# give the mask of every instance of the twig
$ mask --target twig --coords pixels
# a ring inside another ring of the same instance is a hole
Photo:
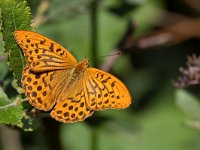
[[[60,15],[65,16],[63,15],[67,15],[68,18],[73,17],[73,19],[76,15],[83,14],[86,12],[87,12],[88,4],[85,4],[85,1],[84,3],[77,6],[78,5],[69,5],[68,2],[64,3],[61,4],[63,5],[58,6],[52,11],[50,11],[47,15],[46,12],[48,11],[50,4],[50,0],[43,0],[40,4],[38,8],[37,13],[34,19],[33,20],[32,26],[35,27],[37,27]]]
[[[37,13],[32,24],[30,25],[35,28],[36,27],[37,27],[47,21],[47,17],[46,19],[45,14],[49,7],[50,3],[50,1],[48,0],[42,0],[38,8]]]
[[[14,107],[18,106],[25,101],[27,101],[27,99],[21,99],[23,100],[19,99],[16,99],[16,100],[6,105],[2,106],[0,106],[0,109],[6,109],[10,107]]]
[[[7,60],[7,56],[3,55],[0,55],[0,62],[6,62]]]
[[[195,10],[199,12],[200,12],[200,1],[198,0],[183,0],[183,1]]]
[[[147,23],[152,23],[153,25],[161,27],[161,29],[152,32],[148,35],[146,35],[136,39],[133,39],[132,35],[135,28],[135,25],[133,21],[130,21],[130,22],[124,35],[119,43],[116,47],[111,53],[115,53],[121,51],[122,53],[133,52],[140,52],[141,50],[145,50],[149,48],[164,45],[169,45],[169,44],[173,45],[184,41],[191,38],[196,37],[200,38],[200,28],[199,30],[200,23],[200,19],[193,18],[168,12],[158,9],[158,10],[163,16],[160,20],[155,22],[151,21]],[[112,64],[116,61],[119,56],[114,56],[106,59],[104,63],[101,67],[103,70],[107,71],[111,68]],[[165,17],[165,20],[161,19]]]

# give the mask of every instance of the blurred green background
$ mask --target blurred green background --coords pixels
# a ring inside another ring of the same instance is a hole
[[[35,30],[59,43],[65,47],[80,61],[86,57],[91,60],[91,66],[100,68],[107,66],[107,70],[118,77],[126,84],[129,89],[133,99],[132,105],[127,110],[108,110],[97,112],[83,122],[71,124],[61,124],[50,118],[42,118],[33,117],[38,127],[32,132],[25,132],[18,129],[12,129],[9,126],[1,128],[1,149],[8,149],[5,143],[5,134],[13,135],[8,131],[2,130],[10,130],[17,133],[18,141],[15,148],[27,150],[42,149],[85,150],[175,150],[200,150],[200,144],[199,131],[200,127],[199,119],[200,121],[199,91],[199,87],[182,90],[174,86],[173,81],[176,81],[179,75],[179,67],[186,66],[186,57],[194,54],[199,55],[200,43],[199,39],[200,33],[197,24],[199,22],[200,8],[200,2],[193,0],[177,0],[173,1],[161,0],[101,0],[97,1],[93,0],[29,0],[28,3],[31,9],[33,15]],[[5,87],[8,95],[12,97],[16,92],[11,83],[13,78],[12,74],[9,70],[7,63],[1,59],[0,68],[0,84]],[[115,53],[115,49],[122,51],[122,55],[101,57]],[[1,43],[0,53],[3,57],[2,41]],[[110,65],[107,61],[115,59]]]

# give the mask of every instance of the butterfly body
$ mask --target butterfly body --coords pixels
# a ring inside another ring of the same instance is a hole
[[[60,45],[46,37],[40,34],[31,31],[17,30],[14,35],[17,42],[23,51],[26,59],[26,66],[23,71],[22,76],[22,86],[27,97],[31,105],[38,109],[46,111],[52,110],[51,111],[50,115],[57,120],[65,123],[68,122],[73,122],[82,121],[96,111],[104,109],[123,109],[128,107],[131,103],[131,99],[130,94],[126,87],[119,79],[108,73],[98,69],[89,67],[89,59],[84,59],[80,62],[77,61],[70,52]]]
[[[89,66],[89,60],[88,59],[84,59],[76,65],[73,70],[72,74],[72,78],[82,78],[83,77],[86,70]]]
[[[83,86],[81,89],[76,85],[78,84],[82,85],[83,84],[83,80],[84,74],[89,65],[89,60],[87,59],[85,59],[75,65],[74,67],[65,70],[61,70],[62,73],[57,75],[61,76],[59,77],[61,78],[59,84],[57,83],[58,86],[63,88],[59,91],[61,92],[54,92],[59,94],[56,95],[56,96],[58,100],[62,101],[66,99],[68,97],[70,97],[71,93],[77,92],[81,90],[83,90]],[[72,98],[68,98],[73,101],[78,101]],[[58,77],[53,77],[56,78]]]

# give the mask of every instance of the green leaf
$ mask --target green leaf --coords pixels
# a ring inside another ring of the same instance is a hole
[[[188,92],[182,89],[178,89],[176,92],[176,102],[179,107],[187,114],[192,117],[196,119],[200,119],[200,102],[199,104],[198,99]]]
[[[21,86],[21,81],[20,83],[23,68],[25,65],[24,57],[22,52],[21,50],[15,41],[13,35],[14,31],[18,29],[30,30],[33,28],[30,26],[31,22],[31,16],[30,9],[27,5],[27,2],[23,0],[2,0],[0,1],[1,21],[1,30],[3,37],[5,52],[7,54],[10,67],[10,68],[13,72],[18,85]]]
[[[24,113],[23,108],[20,104],[19,106],[17,99],[16,101],[10,102],[10,101],[7,96],[2,89],[1,87],[0,90],[0,124],[5,124],[21,126],[21,121],[25,114]]]

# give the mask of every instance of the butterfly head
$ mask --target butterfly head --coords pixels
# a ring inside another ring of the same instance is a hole
[[[84,70],[89,67],[89,59],[86,58],[84,59],[79,63],[80,65],[83,69]]]

